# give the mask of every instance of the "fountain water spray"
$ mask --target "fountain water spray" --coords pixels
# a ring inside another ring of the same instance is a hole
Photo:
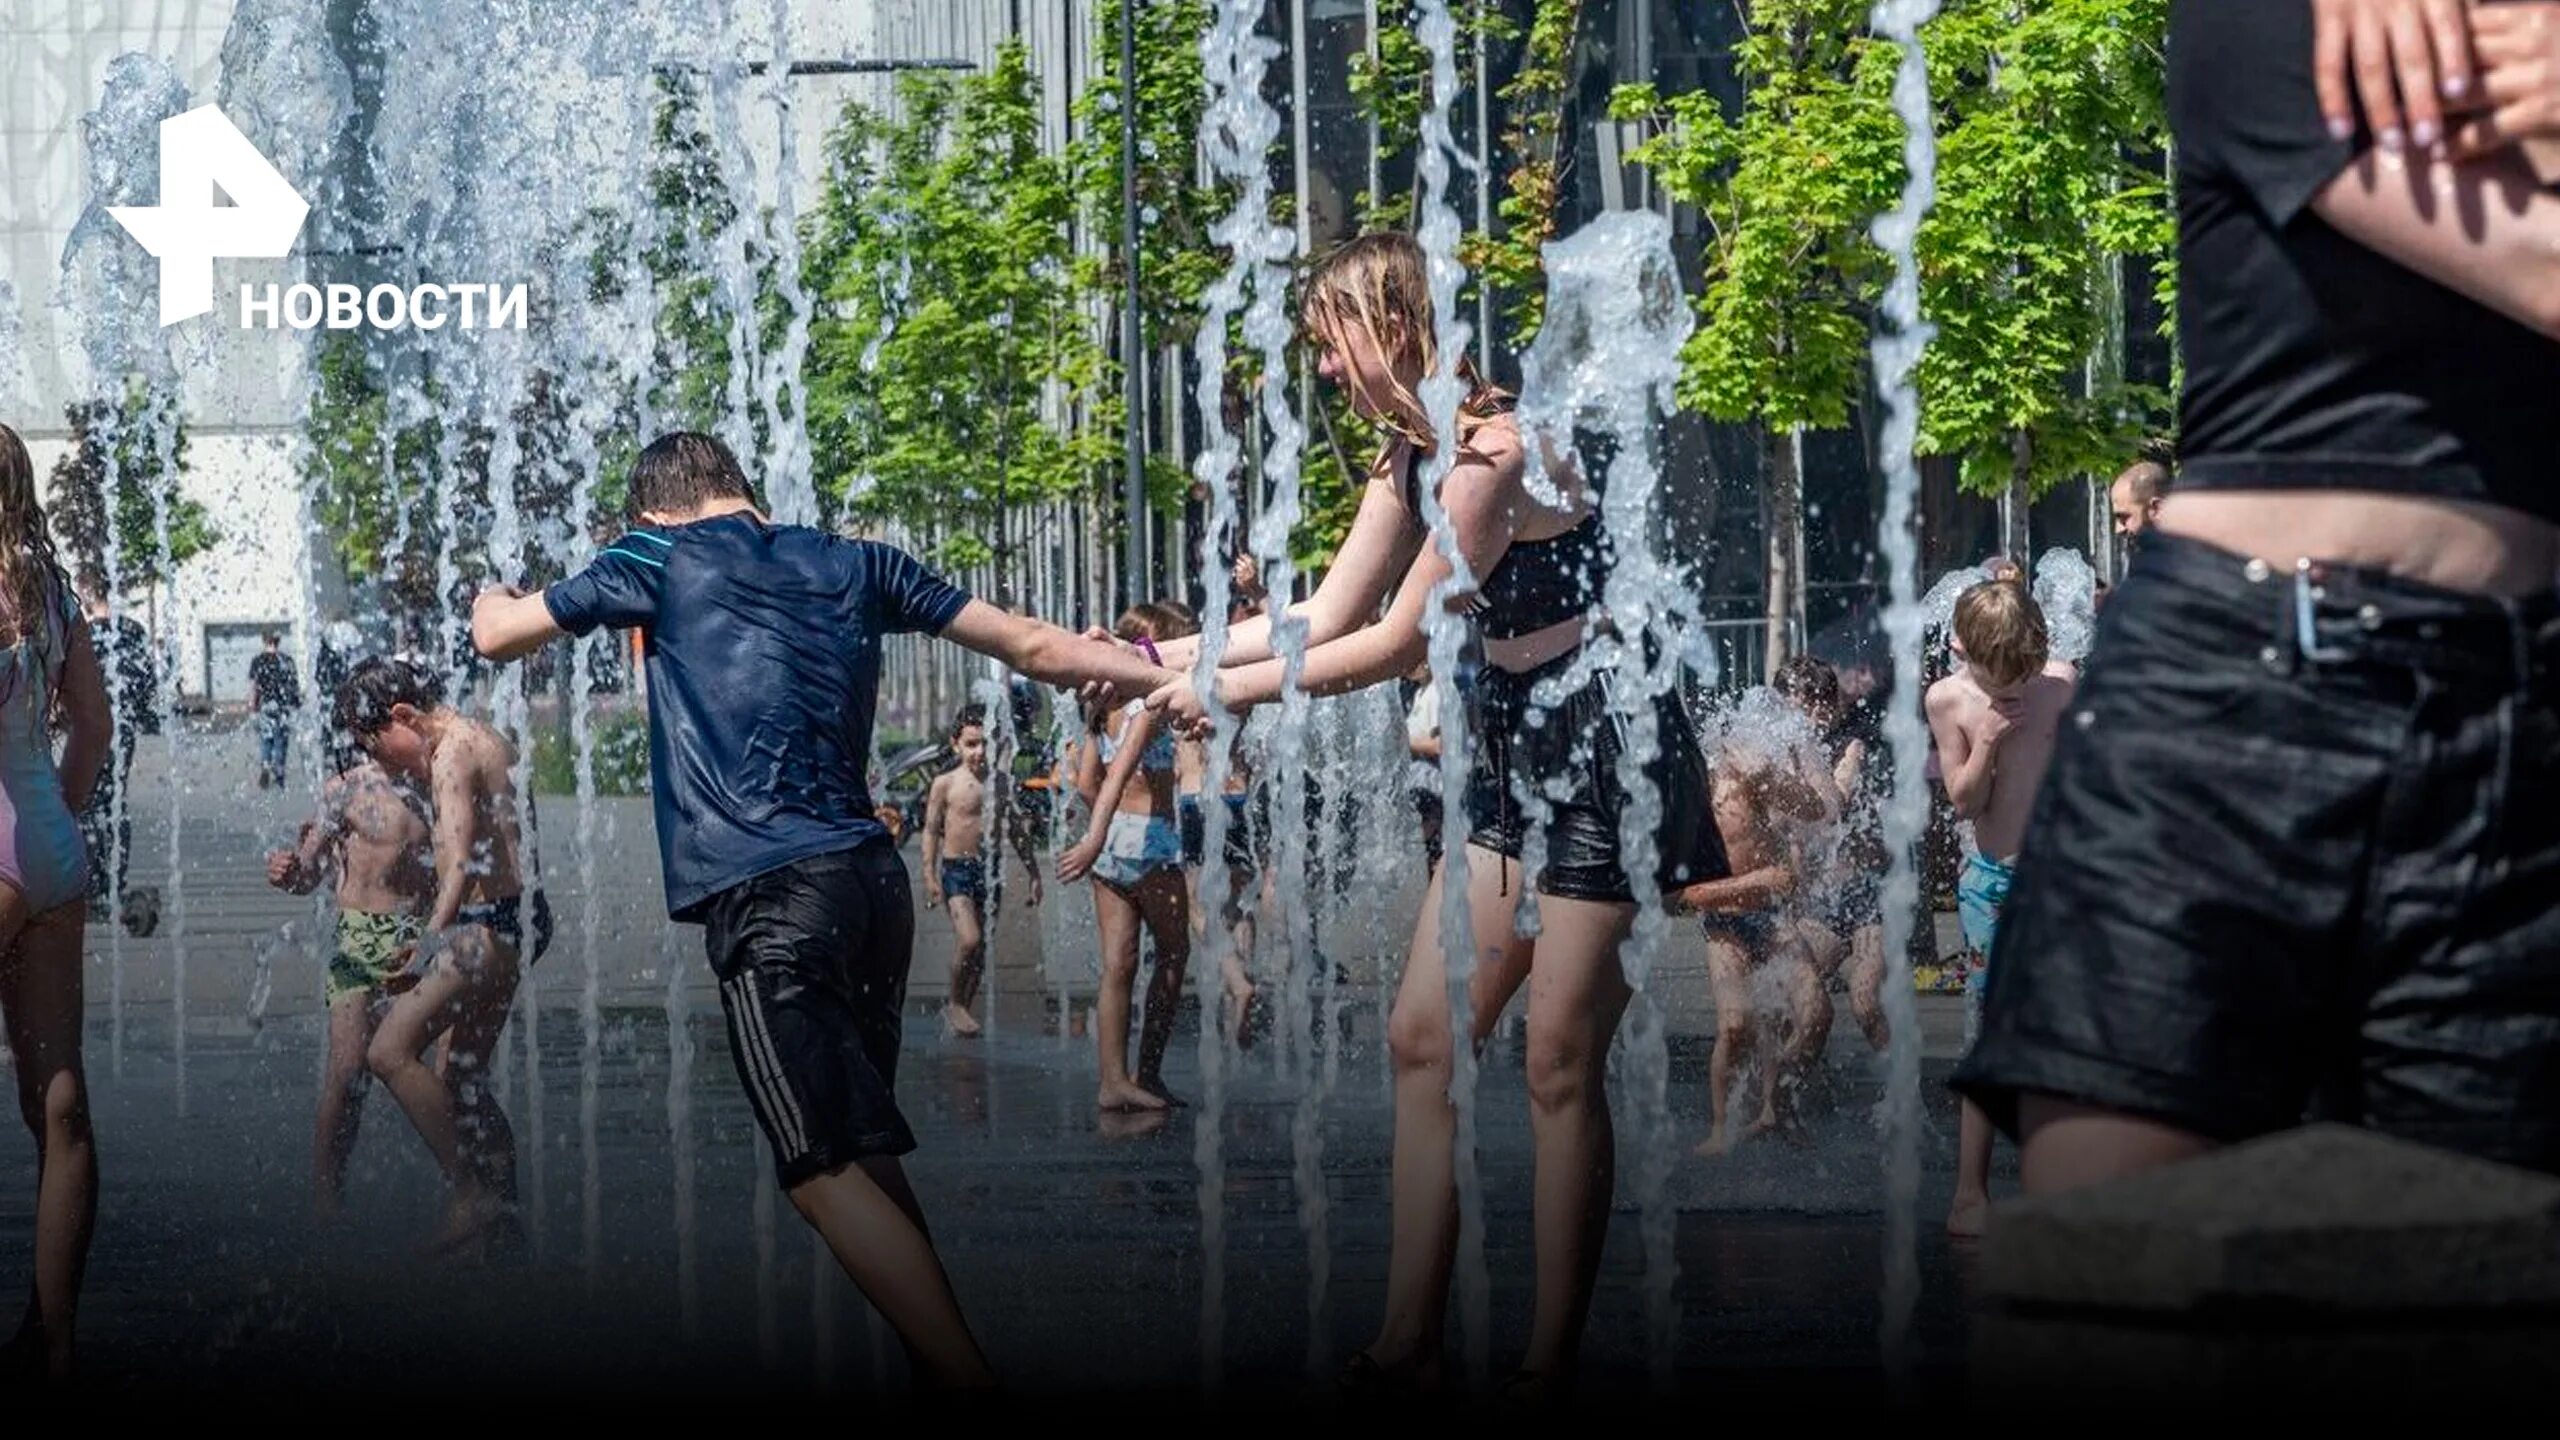
[[[1474,593],[1477,584],[1438,494],[1455,463],[1458,413],[1465,396],[1457,368],[1473,335],[1457,300],[1466,273],[1456,254],[1462,223],[1448,199],[1451,158],[1467,163],[1450,132],[1449,113],[1458,85],[1455,58],[1456,23],[1446,0],[1416,0],[1417,31],[1431,60],[1430,102],[1423,115],[1419,167],[1424,183],[1418,240],[1427,257],[1438,362],[1418,391],[1437,442],[1415,484],[1431,539],[1452,573],[1433,589],[1424,610],[1432,678],[1442,719],[1443,857],[1440,930],[1452,1031],[1450,1097],[1455,1112],[1454,1175],[1460,1219],[1456,1274],[1465,1372],[1471,1386],[1481,1387],[1490,1376],[1491,1283],[1484,1250],[1483,1198],[1476,1156],[1475,1104],[1478,1068],[1469,995],[1477,948],[1468,898],[1466,782],[1472,768],[1472,743],[1456,679],[1469,626],[1448,607],[1454,598]]]
[[[165,335],[156,326],[158,265],[129,241],[106,213],[107,206],[155,203],[159,122],[188,108],[187,86],[163,61],[127,54],[111,63],[98,106],[81,120],[88,167],[89,203],[66,244],[58,300],[75,312],[93,417],[90,437],[102,454],[102,546],[111,620],[121,615],[121,595],[129,580],[119,520],[128,454],[160,470],[153,492],[154,533],[160,556],[155,587],[167,580],[168,497],[176,483],[178,370]],[[175,724],[166,724],[171,824],[168,885],[176,1102],[182,1115],[186,1107],[186,935],[178,850],[182,791]],[[110,933],[112,1047],[120,1068],[122,1048],[122,886],[110,876],[115,927]],[[121,666],[110,666],[108,673],[116,758],[126,742]],[[110,819],[120,832],[129,800],[119,785]]]
[[[1923,321],[1915,240],[1934,199],[1936,150],[1921,29],[1937,13],[1940,0],[1882,0],[1872,13],[1875,30],[1901,48],[1892,101],[1906,128],[1906,183],[1896,208],[1875,221],[1874,239],[1894,260],[1872,362],[1887,415],[1880,446],[1888,484],[1879,540],[1888,563],[1891,602],[1885,616],[1895,682],[1884,728],[1894,757],[1894,785],[1883,819],[1890,864],[1882,895],[1887,973],[1883,996],[1892,1038],[1886,1061],[1885,1263],[1880,1334],[1885,1367],[1896,1386],[1908,1389],[1913,1367],[1911,1328],[1919,1297],[1916,1220],[1921,1119],[1919,1022],[1908,948],[1920,898],[1914,851],[1927,825],[1929,800],[1923,769],[1930,743],[1921,718],[1922,612],[1916,603],[1918,558],[1915,519],[1918,477],[1913,458],[1919,420],[1915,373],[1934,330]]]
[[[660,962],[666,972],[665,1011],[669,1032],[669,1062],[666,1108],[673,1153],[677,1278],[680,1320],[684,1336],[690,1340],[700,1336],[696,1139],[692,1119],[692,1078],[696,1047],[692,1035],[684,968],[670,927],[660,929]]]
[[[778,130],[778,159],[773,178],[773,205],[767,231],[786,320],[780,345],[771,356],[759,351],[760,397],[767,438],[765,470],[774,519],[781,524],[815,525],[819,518],[800,376],[810,341],[812,304],[803,281],[797,205],[797,133],[790,106],[789,27],[791,0],[771,0],[768,99]]]
[[[1224,920],[1232,879],[1222,860],[1231,820],[1223,799],[1237,731],[1236,716],[1215,702],[1217,672],[1228,646],[1230,588],[1227,554],[1236,526],[1244,459],[1238,437],[1226,427],[1229,320],[1243,310],[1248,342],[1261,351],[1265,387],[1277,387],[1286,373],[1286,263],[1296,248],[1291,230],[1270,220],[1271,184],[1265,160],[1279,133],[1279,115],[1261,96],[1261,82],[1280,49],[1277,42],[1256,32],[1265,8],[1258,0],[1214,0],[1211,28],[1199,45],[1207,83],[1201,135],[1210,173],[1236,186],[1236,204],[1212,229],[1212,241],[1228,250],[1229,265],[1206,292],[1206,312],[1196,339],[1196,399],[1206,434],[1193,471],[1212,497],[1209,522],[1199,541],[1199,571],[1204,583],[1201,644],[1193,680],[1210,703],[1212,726],[1202,777],[1203,857],[1198,890],[1205,944],[1192,963],[1200,1002],[1200,1050],[1205,1104],[1194,1135],[1202,1222],[1202,1386],[1213,1395],[1220,1385],[1224,1346],[1224,1170],[1225,1040],[1220,1022],[1225,962],[1235,938]],[[1133,94],[1137,77],[1124,77]],[[1285,399],[1273,407],[1286,416]]]
[[[1703,805],[1705,795],[1666,796],[1650,769],[1663,753],[1657,701],[1678,695],[1684,669],[1713,677],[1714,659],[1698,604],[1656,543],[1661,472],[1654,441],[1658,415],[1672,413],[1682,350],[1694,323],[1680,288],[1669,221],[1653,211],[1605,214],[1573,237],[1544,248],[1549,300],[1544,324],[1523,363],[1522,425],[1533,473],[1541,471],[1547,445],[1564,450],[1577,432],[1606,437],[1607,475],[1588,474],[1615,555],[1602,596],[1613,634],[1591,637],[1563,675],[1540,683],[1532,700],[1551,709],[1599,672],[1609,676],[1610,712],[1621,738],[1616,775],[1626,798],[1620,821],[1620,860],[1635,898],[1635,916],[1617,958],[1633,992],[1621,1055],[1627,1101],[1635,1115],[1650,1362],[1658,1389],[1671,1386],[1678,1315],[1673,1210],[1666,1191],[1676,1152],[1668,1107],[1668,1058],[1664,1008],[1649,982],[1671,925],[1661,903],[1659,838],[1668,804]]]
[[[2086,656],[2094,639],[2095,615],[2095,571],[2084,556],[2066,547],[2054,547],[2036,562],[2031,590],[2048,624],[2049,658],[2075,664]]]

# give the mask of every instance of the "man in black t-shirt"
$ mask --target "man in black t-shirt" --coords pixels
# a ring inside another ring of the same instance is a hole
[[[2560,1014],[2551,1003],[2551,959],[2560,948],[2560,639],[2560,405],[2560,200],[2512,149],[2461,160],[2430,153],[2435,136],[2328,123],[2316,92],[2310,0],[2172,0],[2168,88],[2178,176],[2183,382],[2179,478],[2115,593],[2038,798],[1991,963],[1984,1032],[1955,1085],[2020,1138],[2028,1190],[2065,1190],[2319,1118],[2341,1119],[2514,1164],[2560,1171]]]

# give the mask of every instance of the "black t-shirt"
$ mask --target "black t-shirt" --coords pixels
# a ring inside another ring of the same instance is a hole
[[[2175,0],[2171,14],[2168,97],[2177,161],[2180,261],[2179,323],[2187,372],[2181,406],[2181,489],[2338,489],[2422,494],[2493,503],[2560,522],[2560,344],[2340,235],[2309,210],[2313,198],[2371,143],[2365,135],[2342,141],[2328,135],[2312,81],[2312,7],[2301,0]]]

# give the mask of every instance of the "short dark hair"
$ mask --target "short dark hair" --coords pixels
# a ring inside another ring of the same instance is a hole
[[[986,707],[980,703],[971,703],[963,706],[955,713],[950,728],[949,737],[956,740],[962,731],[973,726],[984,728],[986,721]]]
[[[371,657],[358,664],[339,687],[333,702],[333,721],[340,730],[359,739],[378,733],[390,723],[394,706],[406,704],[420,711],[434,709],[444,698],[441,680],[419,667],[397,658]]]
[[[710,501],[733,498],[753,500],[755,496],[735,456],[719,438],[697,432],[679,431],[662,436],[644,448],[632,466],[627,507],[634,515],[645,512],[680,513],[693,511]]]
[[[266,646],[273,647],[280,646],[281,636],[279,632],[273,631],[266,631],[261,638]]]
[[[1832,665],[1814,656],[1798,654],[1781,663],[1775,675],[1775,686],[1782,695],[1801,705],[1836,711],[1840,702],[1840,688],[1837,671]]]

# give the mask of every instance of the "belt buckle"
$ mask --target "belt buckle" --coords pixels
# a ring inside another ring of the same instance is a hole
[[[2315,605],[2325,594],[2314,582],[2314,563],[2305,556],[2297,561],[2293,586],[2297,650],[2302,657],[2315,662],[2334,663],[2350,658],[2352,651],[2323,645],[2318,638]]]

